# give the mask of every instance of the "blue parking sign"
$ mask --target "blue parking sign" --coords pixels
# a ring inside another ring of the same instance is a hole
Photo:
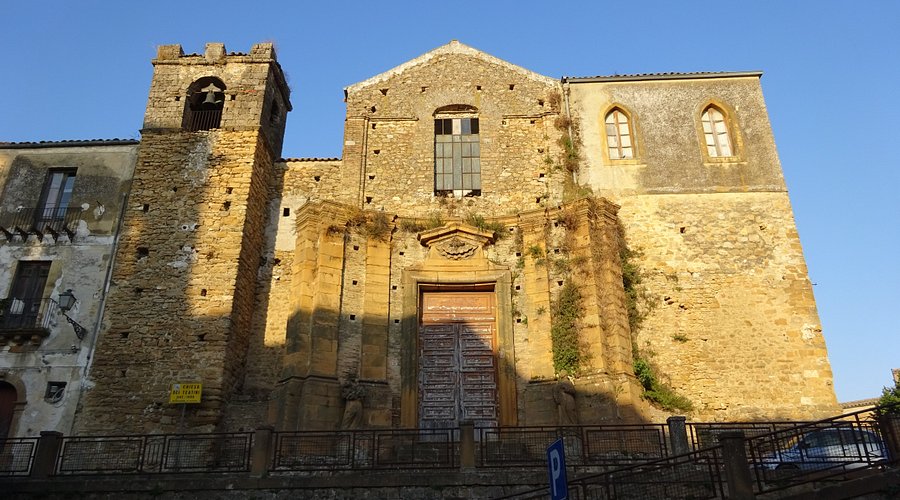
[[[560,438],[547,448],[548,471],[550,486],[551,500],[568,500],[568,493],[567,480],[563,440]]]

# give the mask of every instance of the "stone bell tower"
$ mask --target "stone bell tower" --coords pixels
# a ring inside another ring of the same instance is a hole
[[[179,45],[162,46],[158,49],[133,182],[116,255],[103,324],[89,378],[94,387],[86,394],[76,426],[76,432],[139,432],[214,429],[220,421],[224,407],[242,380],[258,271],[263,244],[268,189],[277,174],[272,164],[280,157],[290,92],[271,43],[254,44],[249,53],[227,53],[223,44],[210,43],[203,54],[185,55]],[[202,383],[202,402],[182,408],[169,403],[170,385],[176,383]]]

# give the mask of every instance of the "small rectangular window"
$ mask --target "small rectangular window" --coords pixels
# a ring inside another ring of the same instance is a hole
[[[47,386],[44,399],[48,402],[52,403],[61,401],[64,395],[65,389],[67,382],[51,382],[53,381],[47,383]]]

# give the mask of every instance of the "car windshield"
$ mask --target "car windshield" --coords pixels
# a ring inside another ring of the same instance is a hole
[[[816,448],[840,445],[841,441],[837,432],[823,431],[819,432],[815,432],[811,433],[804,438],[804,443],[807,447]]]

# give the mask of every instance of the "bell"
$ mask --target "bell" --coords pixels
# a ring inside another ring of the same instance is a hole
[[[216,100],[214,91],[210,90],[210,91],[206,93],[206,95],[205,99],[202,104],[207,105],[205,104],[215,105],[221,102]]]

